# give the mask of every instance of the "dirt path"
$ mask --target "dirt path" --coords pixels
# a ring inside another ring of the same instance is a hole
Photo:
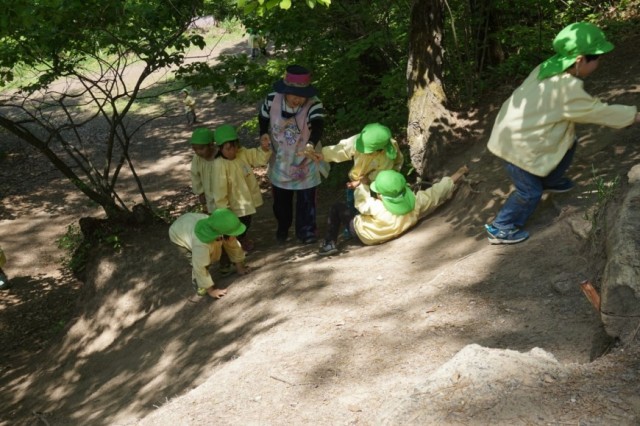
[[[530,223],[531,240],[513,247],[489,246],[481,228],[497,210],[510,187],[500,163],[484,150],[493,113],[477,124],[476,138],[465,142],[468,148],[448,161],[445,175],[464,163],[471,167],[468,184],[462,186],[452,201],[404,237],[377,247],[344,246],[341,255],[319,259],[313,246],[275,246],[269,194],[253,223],[258,250],[250,256],[251,275],[216,279],[230,294],[220,301],[193,298],[188,264],[167,238],[167,225],[126,233],[120,253],[101,248],[90,264],[83,284],[66,275],[59,268],[60,250],[53,244],[79,216],[91,213],[47,167],[42,168],[29,150],[13,152],[2,162],[1,181],[10,182],[2,203],[0,230],[15,288],[0,299],[2,338],[0,424],[189,425],[230,424],[377,424],[381,423],[450,424],[637,424],[640,418],[640,367],[635,347],[588,364],[594,348],[600,348],[598,316],[577,287],[583,278],[593,278],[594,260],[581,233],[590,223],[587,211],[595,202],[592,165],[609,181],[625,172],[640,159],[639,130],[581,129],[585,136],[570,173],[579,185],[574,193],[546,197]],[[190,154],[183,144],[190,131],[179,122],[149,130],[142,171],[151,183],[150,196],[183,209],[195,200],[187,193]],[[640,59],[633,53],[640,38],[618,47],[607,61],[611,72],[595,75],[587,88],[615,102],[638,104]],[[206,122],[211,125],[251,112],[212,102],[207,107]],[[323,190],[321,210],[324,214],[337,194]],[[487,348],[532,352],[533,358]],[[70,322],[67,306],[78,299],[77,310]],[[420,395],[429,395],[426,406]]]

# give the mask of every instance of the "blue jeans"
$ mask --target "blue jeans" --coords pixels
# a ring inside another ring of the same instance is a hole
[[[535,210],[542,196],[544,188],[556,186],[562,182],[565,173],[571,164],[573,159],[577,143],[575,142],[567,152],[554,170],[544,177],[540,177],[532,174],[508,162],[505,167],[516,189],[509,197],[499,212],[492,224],[496,228],[505,230],[524,227],[525,223]]]

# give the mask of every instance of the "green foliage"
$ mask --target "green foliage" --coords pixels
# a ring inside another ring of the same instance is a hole
[[[226,31],[227,33],[240,34],[243,32],[242,23],[240,19],[233,17],[235,18],[223,20],[220,24],[220,27]]]
[[[592,182],[594,187],[594,191],[597,196],[597,201],[598,205],[603,205],[615,197],[620,187],[620,176],[615,176],[612,181],[607,181],[604,176],[598,174],[598,171],[592,163]]]
[[[188,30],[194,18],[204,10],[202,0],[188,0],[170,3],[162,0],[52,1],[26,0],[20,2],[12,0],[6,3],[0,26],[0,85],[11,83],[13,90],[0,93],[0,126],[40,151],[68,179],[89,198],[103,207],[109,217],[125,219],[130,210],[115,190],[121,170],[128,168],[134,176],[141,198],[147,203],[141,181],[135,173],[133,159],[129,157],[129,148],[141,125],[125,118],[133,109],[148,77],[158,69],[179,66],[184,62],[186,52],[192,48],[203,48],[206,42],[200,32]],[[89,124],[105,129],[98,134],[84,130]],[[160,108],[151,117],[145,117],[145,123],[167,113]],[[51,90],[50,84],[67,78],[61,89]],[[155,93],[166,93],[170,86]]]
[[[62,264],[76,274],[84,270],[88,259],[88,253],[91,245],[85,241],[80,229],[77,225],[72,224],[67,227],[67,232],[57,240],[57,246],[66,252],[66,253],[62,260]]]
[[[611,201],[619,194],[621,186],[620,176],[615,176],[612,180],[608,180],[605,176],[600,174],[593,163],[591,168],[592,176],[592,185],[593,189],[590,193],[595,193],[596,197],[596,201],[594,206],[586,212],[584,218],[591,222],[591,233],[590,237],[592,244],[597,244],[605,219],[607,208]]]
[[[3,40],[0,51],[1,82],[9,81],[14,77],[13,70],[20,65],[41,68],[37,83],[24,88],[31,91],[47,86],[61,76],[72,75],[89,54],[97,56],[131,54],[142,59],[154,69],[180,64],[183,59],[183,50],[191,45],[204,46],[202,36],[186,33],[184,29],[199,8],[200,1],[179,2],[180,7],[167,7],[163,1],[83,1],[43,2],[32,0],[10,6],[0,22],[0,36]]]
[[[121,227],[112,225],[105,221],[101,226],[97,228],[93,234],[87,237],[83,234],[78,226],[74,224],[69,225],[65,234],[57,240],[57,246],[66,252],[62,260],[62,264],[76,274],[85,270],[89,256],[89,252],[94,244],[102,244],[117,252],[122,248],[122,242],[119,235],[124,231]]]
[[[329,8],[316,8],[311,10],[305,2],[293,2],[288,10],[266,6],[261,17],[256,14],[241,17],[246,28],[251,28],[266,35],[273,50],[267,59],[252,62],[245,53],[221,56],[217,65],[191,64],[177,75],[192,87],[211,88],[222,100],[231,98],[256,106],[272,89],[273,83],[284,75],[286,66],[295,62],[311,69],[313,81],[327,112],[324,143],[334,143],[344,137],[358,132],[369,122],[383,122],[391,128],[397,139],[403,140],[407,114],[406,99],[406,58],[408,10],[405,5],[380,1],[362,1],[336,4]]]
[[[444,43],[446,52],[445,61],[445,82],[449,99],[454,106],[461,106],[479,98],[493,87],[520,82],[540,62],[553,55],[552,40],[560,29],[572,22],[585,21],[596,23],[606,30],[609,38],[614,39],[621,31],[609,32],[610,27],[616,27],[616,16],[623,16],[628,11],[640,6],[639,0],[625,1],[574,0],[559,2],[548,0],[525,0],[516,2],[505,0],[491,1],[474,0],[470,1],[450,1],[449,5]],[[625,26],[632,25],[632,19]]]
[[[277,7],[284,10],[289,10],[292,6],[294,0],[238,0],[237,3],[239,8],[246,14],[256,13],[258,16],[262,16],[269,11]],[[316,5],[320,5],[328,7],[331,3],[331,0],[304,0],[304,4],[310,9],[314,9]],[[295,5],[302,4],[302,1],[298,0]]]

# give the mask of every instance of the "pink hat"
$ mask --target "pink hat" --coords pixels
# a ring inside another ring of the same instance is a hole
[[[306,98],[310,98],[316,95],[317,93],[316,89],[310,84],[311,78],[310,72],[305,68],[299,65],[291,65],[286,68],[286,73],[284,78],[274,83],[273,87],[276,92],[283,94],[291,94]]]

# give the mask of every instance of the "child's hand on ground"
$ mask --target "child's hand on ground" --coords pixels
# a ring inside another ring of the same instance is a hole
[[[465,165],[464,165],[458,169],[451,177],[454,183],[457,183],[463,176],[469,172],[469,168]]]
[[[217,289],[212,286],[207,289],[207,292],[212,298],[219,299],[226,295],[227,293],[227,289]]]

